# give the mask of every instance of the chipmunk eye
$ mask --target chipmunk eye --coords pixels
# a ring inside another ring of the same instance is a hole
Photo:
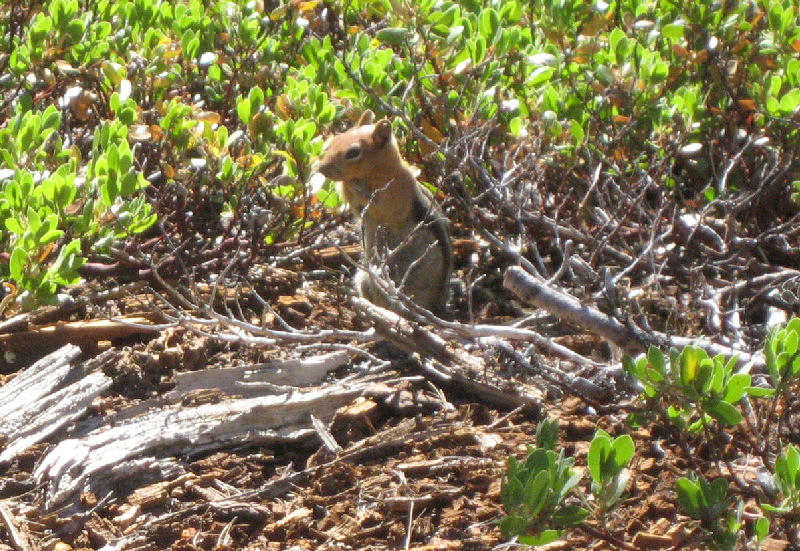
[[[361,153],[361,149],[358,144],[354,144],[348,148],[345,154],[345,160],[351,160],[355,159],[359,157]]]

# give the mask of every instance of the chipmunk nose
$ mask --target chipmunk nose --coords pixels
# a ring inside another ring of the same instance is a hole
[[[319,162],[316,168],[317,171],[321,173],[326,177],[334,180],[341,176],[341,170],[337,163],[333,162],[325,155]]]

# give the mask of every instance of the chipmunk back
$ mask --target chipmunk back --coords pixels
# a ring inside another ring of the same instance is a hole
[[[452,266],[452,251],[448,222],[436,206],[430,193],[418,183],[411,169],[402,159],[389,120],[383,119],[373,124],[374,116],[371,111],[365,111],[355,128],[333,137],[319,165],[320,172],[328,178],[340,182],[341,194],[351,209],[362,217],[362,242],[367,263],[373,266],[385,266],[396,287],[416,303],[436,313],[444,313]],[[361,271],[356,276],[356,288],[361,295],[378,305],[387,306],[390,302],[368,273]]]

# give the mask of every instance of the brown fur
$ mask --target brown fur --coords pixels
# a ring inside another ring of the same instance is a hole
[[[342,196],[352,210],[362,216],[362,242],[368,263],[377,266],[386,265],[395,284],[416,303],[436,313],[444,312],[452,264],[452,252],[447,221],[436,207],[429,192],[418,183],[410,167],[403,161],[392,132],[391,124],[386,118],[373,124],[374,114],[367,110],[353,129],[333,137],[319,165],[320,172],[330,179],[341,182]],[[356,277],[356,287],[361,295],[382,306],[389,305],[368,274],[361,272]]]

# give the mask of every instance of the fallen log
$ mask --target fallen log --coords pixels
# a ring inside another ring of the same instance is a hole
[[[81,492],[92,491],[99,495],[127,480],[135,480],[147,466],[148,461],[156,462],[155,456],[184,456],[243,444],[256,445],[299,440],[316,434],[310,422],[311,414],[323,420],[330,420],[337,410],[374,386],[373,381],[354,383],[337,383],[305,391],[292,391],[282,394],[242,399],[229,399],[218,403],[189,407],[178,405],[150,411],[114,426],[104,426],[84,437],[63,440],[44,457],[34,472],[35,480],[47,485],[46,506],[48,510],[60,505]]]

